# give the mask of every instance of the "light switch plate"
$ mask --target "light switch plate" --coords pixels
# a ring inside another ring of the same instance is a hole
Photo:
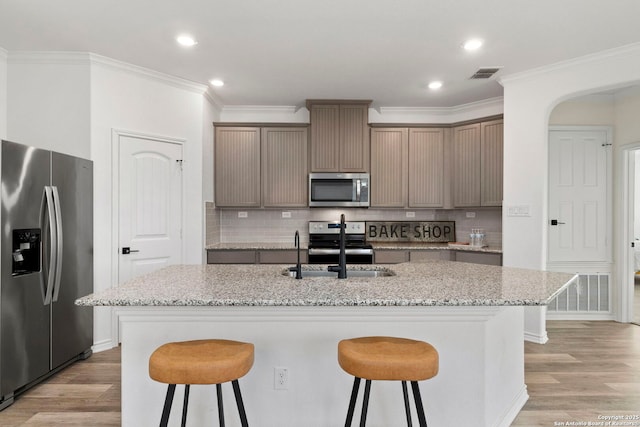
[[[238,212],[238,218],[247,218],[248,216],[248,212],[244,211],[240,211],[242,212]]]
[[[410,211],[406,212],[406,217],[409,218],[415,218],[415,212],[408,212]]]
[[[291,212],[283,211],[282,214],[282,218],[291,218]]]
[[[474,212],[466,212],[466,218],[474,218],[476,217],[476,213]]]

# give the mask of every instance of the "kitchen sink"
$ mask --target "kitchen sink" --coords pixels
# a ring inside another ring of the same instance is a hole
[[[347,269],[347,278],[371,278],[395,276],[395,274],[392,270],[386,269]],[[337,278],[338,273],[325,270],[306,270],[302,269],[302,277],[305,278],[322,277]],[[281,274],[294,278],[297,273],[294,271],[285,271]]]

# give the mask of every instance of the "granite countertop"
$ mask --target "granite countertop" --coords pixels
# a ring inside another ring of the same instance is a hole
[[[349,269],[367,269],[390,270],[396,274],[390,277],[341,279],[323,277],[296,279],[282,275],[289,265],[175,265],[139,277],[112,289],[80,298],[75,304],[86,306],[536,306],[545,305],[578,275],[446,261],[424,261],[426,262],[396,264],[392,266],[364,265],[348,265]],[[306,270],[327,270],[325,265],[303,265]]]

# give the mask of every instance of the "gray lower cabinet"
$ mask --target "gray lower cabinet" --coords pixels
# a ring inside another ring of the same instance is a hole
[[[207,250],[207,264],[255,264],[257,259],[255,250]]]
[[[394,264],[406,262],[418,262],[430,260],[438,260],[455,261],[491,265],[502,265],[502,255],[498,253],[476,252],[455,251],[436,249],[438,250],[396,250],[386,249],[378,250],[374,250],[374,263],[379,264]]]
[[[297,250],[265,250],[258,252],[258,262],[261,264],[295,264],[297,261]],[[306,250],[300,250],[300,259],[301,263],[307,263],[308,257]]]
[[[213,249],[215,250],[207,250],[207,263],[212,264],[295,264],[297,260],[297,252],[295,249],[271,250],[257,250],[253,249],[241,250]],[[308,255],[306,250],[301,250],[300,255],[301,263],[307,263]]]

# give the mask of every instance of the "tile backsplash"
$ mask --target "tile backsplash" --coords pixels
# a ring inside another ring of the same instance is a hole
[[[489,246],[502,246],[502,208],[455,209],[449,210],[436,209],[428,210],[415,210],[415,217],[408,218],[406,214],[407,210],[397,209],[325,209],[321,208],[305,209],[253,209],[215,209],[212,202],[206,202],[206,244],[227,243],[293,243],[293,237],[296,230],[300,231],[302,243],[308,243],[308,221],[338,221],[341,213],[345,213],[347,221],[456,221],[456,241],[468,242],[471,228],[481,228],[485,230],[486,241]],[[467,212],[475,212],[475,218],[467,218]],[[239,217],[239,212],[246,213],[246,217]]]

